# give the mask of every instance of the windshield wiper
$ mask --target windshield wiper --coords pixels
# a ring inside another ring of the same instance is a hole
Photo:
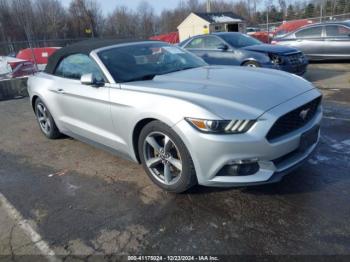
[[[154,78],[157,74],[146,74],[148,75],[144,75],[139,77],[137,77],[127,81],[128,82],[140,81],[147,80],[153,80]]]

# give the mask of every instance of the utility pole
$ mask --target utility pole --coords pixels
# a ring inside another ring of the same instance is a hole
[[[212,12],[211,11],[211,0],[207,0],[206,6],[207,12],[208,13]]]
[[[267,5],[266,18],[267,33],[268,44],[270,42],[270,38],[269,27],[269,5]]]
[[[272,5],[272,0],[266,0],[266,19],[267,35],[268,43],[270,43],[270,36],[269,21],[270,23],[269,19],[270,21],[269,16],[270,8]]]

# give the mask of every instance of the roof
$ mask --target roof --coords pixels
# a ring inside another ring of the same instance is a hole
[[[347,21],[338,21],[334,20],[336,21],[328,21],[315,23],[309,24],[305,26],[303,26],[303,28],[315,26],[318,26],[323,25],[321,26],[328,25],[341,25],[350,26],[350,21],[346,20]]]
[[[211,23],[220,23],[235,22],[239,22],[243,21],[243,18],[236,14],[232,12],[218,12],[202,13],[194,12],[194,14]]]
[[[295,30],[303,26],[308,25],[313,23],[313,21],[308,19],[298,19],[300,20],[288,21],[284,22],[283,24],[276,28],[275,33],[282,31],[286,32],[287,33]]]
[[[53,74],[58,64],[63,58],[73,54],[77,54],[77,53],[89,55],[92,51],[103,47],[112,46],[117,44],[137,42],[145,41],[146,40],[141,40],[119,39],[109,39],[105,40],[99,39],[93,39],[91,40],[87,40],[76,43],[62,48],[58,50],[49,57],[47,67],[46,65],[45,71],[46,73]]]
[[[318,26],[333,25],[344,25],[349,27],[350,26],[350,22],[348,21],[324,21],[326,22],[322,22],[309,24],[306,25],[296,29],[289,33],[292,33],[298,30],[298,29],[302,29],[314,27]]]
[[[167,42],[171,44],[175,44],[179,43],[179,33],[177,32],[171,32],[167,34],[158,35],[150,37],[150,40],[157,40]]]

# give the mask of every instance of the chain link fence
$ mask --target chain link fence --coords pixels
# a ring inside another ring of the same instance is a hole
[[[88,39],[89,38],[76,38],[72,39],[52,39],[48,40],[46,39],[42,40],[22,41],[12,41],[0,42],[0,56],[15,56],[20,50],[28,48],[35,48],[56,47],[63,47],[76,42]]]
[[[299,20],[307,20],[312,22],[313,23],[336,21],[345,21],[350,20],[350,13],[347,13],[343,14],[328,16],[320,16],[316,17],[304,18],[295,19],[287,20],[276,22],[267,23],[259,24],[258,27],[259,27],[261,31],[267,31],[267,29],[271,32],[281,25],[286,22],[291,22]]]

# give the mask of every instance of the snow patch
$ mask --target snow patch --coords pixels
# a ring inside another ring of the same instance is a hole
[[[314,156],[311,160],[310,158],[308,161],[310,164],[315,165],[319,164],[321,162],[325,162],[330,160],[331,158],[328,157],[323,155],[318,155]]]
[[[240,19],[235,19],[231,17],[223,15],[219,16],[212,16],[211,18],[214,22],[219,23],[234,22],[242,22],[242,20]]]
[[[342,144],[344,144],[348,146],[350,146],[350,139],[342,141]]]

